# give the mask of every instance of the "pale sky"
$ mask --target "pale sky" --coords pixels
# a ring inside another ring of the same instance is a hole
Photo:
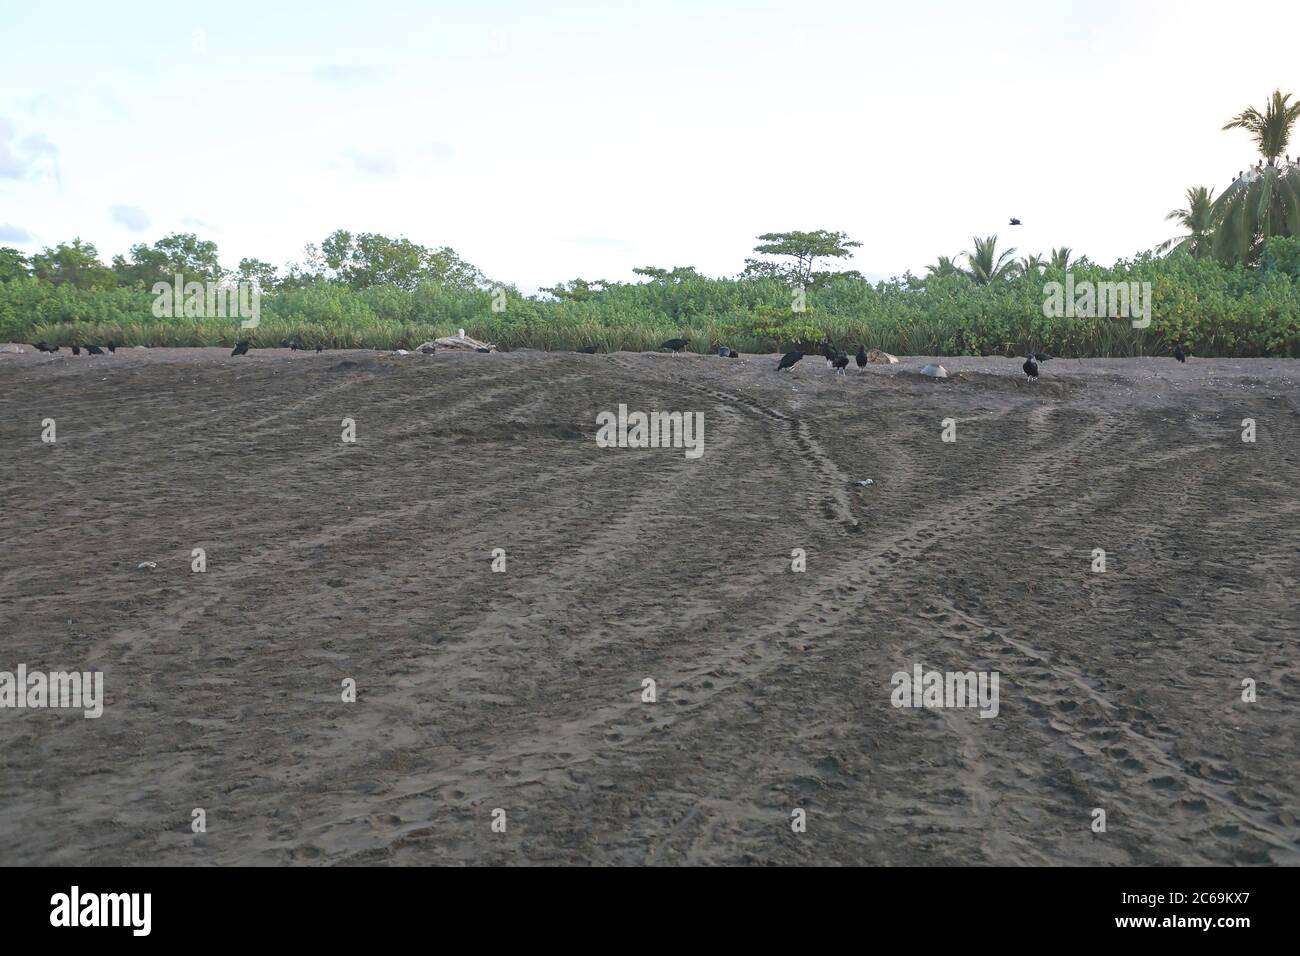
[[[477,2],[31,3],[0,0],[0,244],[31,251],[80,235],[108,257],[177,230],[217,241],[225,266],[249,255],[282,265],[337,228],[400,235],[430,246],[448,245],[492,277],[531,290],[575,277],[629,281],[634,266],[693,266],[710,275],[735,275],[762,231],[840,229],[864,244],[848,265],[876,278],[900,274],[969,248],[971,236],[997,233],[1026,254],[1064,244],[1102,263],[1133,255],[1172,234],[1164,217],[1194,184],[1223,189],[1256,155],[1245,133],[1219,131],[1229,117],[1280,88],[1300,94],[1300,3],[1262,0],[1238,7],[1196,0],[1053,2],[732,2],[725,0],[551,3]]]

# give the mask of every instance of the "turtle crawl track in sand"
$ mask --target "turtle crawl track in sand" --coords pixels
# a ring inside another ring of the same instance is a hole
[[[344,354],[127,349],[92,370],[60,355],[0,355],[0,483],[7,504],[0,532],[0,668],[102,668],[108,700],[100,721],[51,712],[0,712],[0,841],[6,863],[1079,863],[1300,863],[1296,597],[1300,577],[1298,363],[1281,360],[1055,361],[1028,387],[1018,359],[943,359],[949,380],[922,379],[920,357],[842,377],[812,361],[777,375],[777,357],[646,354]],[[890,707],[890,676],[915,665],[1000,672],[1000,715]],[[705,413],[705,453],[597,448],[595,414],[618,407]],[[210,832],[189,833],[190,810],[202,806]],[[58,420],[57,445],[39,441],[44,417]],[[790,832],[792,808],[808,810],[808,833]],[[357,421],[357,445],[339,442],[342,418]],[[190,573],[192,547],[206,548],[208,572]],[[1240,702],[1241,679],[1258,681],[1259,702]],[[1258,443],[1240,442],[1244,417],[1258,420]],[[357,680],[357,704],[339,701],[344,677]],[[1108,551],[1107,573],[1089,573],[1095,547]],[[640,703],[643,678],[657,681],[658,703]],[[492,834],[490,812],[508,811],[508,833]],[[958,442],[940,441],[942,419],[957,419]],[[791,549],[807,551],[807,572],[790,573]],[[1090,832],[1095,807],[1107,809],[1108,833]],[[507,550],[507,574],[490,573],[496,547]]]

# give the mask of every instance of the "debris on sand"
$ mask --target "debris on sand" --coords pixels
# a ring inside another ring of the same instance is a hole
[[[857,482],[857,485],[860,486],[865,487],[874,485],[874,479],[865,479]]]
[[[428,355],[440,350],[451,350],[477,352],[494,352],[498,350],[494,344],[480,341],[465,335],[464,330],[460,329],[457,336],[448,336],[425,342],[417,347],[417,351]]]
[[[137,565],[136,570],[155,570],[158,566],[156,562],[148,561],[144,561]]]
[[[867,352],[867,362],[875,364],[898,364],[898,358],[890,354],[877,349],[873,349]]]
[[[939,378],[947,378],[948,374],[945,368],[940,365],[926,365],[920,370],[920,374],[930,377]]]

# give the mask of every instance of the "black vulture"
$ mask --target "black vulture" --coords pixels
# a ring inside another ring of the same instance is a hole
[[[319,344],[315,347],[315,349],[318,354],[322,352],[323,350],[323,346]]]
[[[251,343],[249,340],[240,340],[236,345],[232,351],[231,355],[234,356],[247,354]]]
[[[686,348],[688,344],[689,339],[684,337],[671,339],[665,342],[661,345],[661,349],[670,349],[675,353],[680,352]]]
[[[89,355],[103,355],[104,353],[100,347],[96,345],[87,345],[86,348]]]
[[[1029,355],[1022,367],[1029,381],[1037,380],[1038,376],[1038,366],[1033,357]]]
[[[739,358],[740,354],[737,350],[729,349],[728,352],[728,358]]]
[[[784,354],[777,368],[777,371],[792,369],[794,365],[805,356],[801,351],[795,350]]]
[[[1031,356],[1035,361],[1040,363],[1052,360],[1053,357],[1049,354],[1044,352],[1043,353],[1035,352]]]
[[[282,339],[279,345],[282,348],[290,348],[290,341],[287,339]]]
[[[586,354],[597,354],[597,346],[593,345],[587,346],[581,347],[575,350],[577,353]]]
[[[860,370],[864,369],[868,363],[868,358],[864,346],[860,345],[859,349],[855,357],[855,359],[857,366]]]
[[[823,342],[820,350],[827,363],[827,366],[830,367],[836,358],[836,352],[829,343]]]
[[[849,364],[850,360],[846,353],[840,352],[835,358],[833,362],[833,366],[838,373],[842,375]]]
[[[1175,344],[1173,351],[1173,357],[1180,363],[1185,363],[1186,361],[1187,354],[1182,348],[1181,344]]]
[[[76,356],[80,356],[80,348],[77,343],[73,343],[71,347],[72,353]]]
[[[59,345],[53,345],[44,341],[35,344],[34,346],[38,351],[52,353],[59,351]]]
[[[1022,225],[1021,220],[1014,217],[1010,219],[1009,226],[1018,226]]]
[[[115,354],[117,345],[116,341],[109,341],[106,346],[110,353]]]

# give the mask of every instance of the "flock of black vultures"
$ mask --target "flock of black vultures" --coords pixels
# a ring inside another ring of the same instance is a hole
[[[822,342],[819,353],[825,358],[827,365],[843,375],[850,362],[849,354],[836,348],[829,342]],[[1022,367],[1028,380],[1032,382],[1039,377],[1039,363],[1050,360],[1052,356],[1046,353],[1030,350]],[[784,354],[780,360],[776,372],[789,371],[808,354],[797,349]],[[675,353],[683,351],[689,343],[689,338],[675,338],[662,343],[661,348]],[[865,346],[860,344],[854,359],[860,371],[870,362]],[[1186,361],[1187,354],[1180,345],[1175,345],[1172,355],[1180,364]],[[719,347],[719,356],[737,358],[740,354],[732,348]],[[591,355],[597,351],[594,345],[577,350]]]
[[[822,342],[819,353],[825,358],[827,365],[843,376],[850,362],[849,354],[835,348],[830,342]],[[1029,351],[1022,368],[1028,380],[1033,381],[1039,377],[1039,363],[1049,361],[1053,357],[1043,352]],[[103,355],[105,347],[109,353],[116,353],[117,343],[110,340],[102,347],[96,344],[72,343],[71,352],[79,356],[83,347],[89,355]],[[797,349],[783,354],[776,371],[789,371],[808,354]],[[689,344],[689,337],[669,339],[661,345],[661,349],[678,353],[684,351]],[[280,347],[294,351],[309,350],[297,337],[281,341]],[[860,344],[854,359],[859,370],[864,369],[869,361],[867,350]],[[251,347],[251,340],[239,340],[232,351],[231,356],[246,355]],[[52,353],[60,351],[60,346],[43,341],[33,345],[38,351]],[[1179,343],[1173,347],[1172,355],[1179,363],[1185,363],[1187,354]],[[738,358],[740,352],[724,346],[717,351],[721,357]],[[599,350],[594,345],[576,349],[579,353],[594,354]],[[318,343],[314,349],[318,354],[325,349]]]

